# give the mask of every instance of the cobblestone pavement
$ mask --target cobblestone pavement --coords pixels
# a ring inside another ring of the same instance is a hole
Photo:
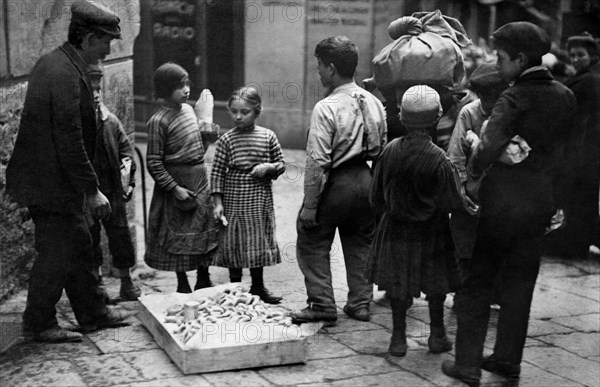
[[[261,386],[284,385],[315,386],[462,386],[460,382],[443,375],[440,370],[441,361],[454,358],[454,352],[434,356],[427,349],[428,325],[427,303],[418,298],[408,313],[409,352],[405,358],[395,358],[387,355],[391,326],[391,312],[382,292],[375,292],[371,322],[360,322],[350,319],[342,313],[347,291],[342,252],[337,238],[330,254],[339,319],[337,325],[323,329],[307,341],[307,363],[246,370],[184,375],[160,348],[137,319],[131,317],[129,327],[105,330],[86,335],[82,343],[60,344],[45,344],[21,341],[0,355],[0,386]],[[533,301],[530,325],[519,386],[600,386],[600,264],[596,261],[569,261],[553,258],[544,258]],[[305,307],[305,290],[302,276],[295,260],[295,220],[302,196],[302,151],[285,151],[289,171],[274,184],[278,239],[283,252],[283,263],[265,270],[265,282],[273,293],[284,297],[284,306],[290,309]],[[26,292],[20,291],[0,306],[1,335],[18,335]],[[144,293],[170,293],[176,289],[175,273],[157,272],[155,278],[137,280]],[[76,324],[67,299],[63,298],[57,307],[61,325],[74,328]],[[451,307],[453,297],[447,296],[446,321],[451,338],[456,334],[456,319]],[[229,282],[227,269],[211,267],[212,282],[219,284]],[[505,379],[483,371],[482,385],[503,386]],[[119,280],[107,277],[106,282],[110,296],[117,297]],[[496,333],[491,329],[486,342],[486,351],[491,352]],[[139,302],[121,302],[123,308],[138,309]],[[492,312],[491,328],[495,326],[498,313]],[[250,284],[249,273],[245,272],[244,283]],[[195,273],[189,272],[191,283],[195,281]],[[140,228],[139,239],[144,239]],[[141,203],[139,193],[136,200]]]

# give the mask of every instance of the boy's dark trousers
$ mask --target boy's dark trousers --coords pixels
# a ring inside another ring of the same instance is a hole
[[[299,219],[297,223],[297,257],[299,266],[304,276],[308,297],[308,303],[316,310],[336,313],[331,271],[330,253],[334,256],[343,252],[349,291],[347,305],[352,310],[368,307],[372,297],[372,286],[365,277],[365,268],[375,228],[375,215],[369,204],[368,197],[371,178],[369,167],[365,162],[359,163],[350,162],[331,170],[326,187],[321,196],[317,217],[318,227],[306,228]],[[339,232],[342,246],[332,251],[332,245],[337,228]]]
[[[103,226],[107,237],[110,253],[113,259],[112,266],[118,269],[127,269],[133,267],[136,262],[136,256],[135,249],[127,220],[126,207],[124,200],[119,197],[120,193],[107,193],[106,195],[110,200],[112,211],[109,218],[102,220],[95,220],[94,224],[90,227],[90,231],[92,238],[96,267],[102,266],[103,258],[102,250],[100,246],[101,232],[101,225]]]
[[[30,275],[26,309],[23,316],[24,330],[37,333],[58,325],[55,306],[62,296],[63,289],[65,290],[76,318],[79,324],[88,324],[104,317],[108,311],[101,292],[98,287],[97,267],[94,265],[92,243],[88,222],[84,211],[85,199],[82,193],[67,201],[49,203],[42,205],[29,206],[29,211],[35,225],[35,245],[38,255],[34,262]]]
[[[474,251],[469,271],[462,288],[455,297],[458,328],[456,340],[456,364],[460,366],[480,367],[482,360],[483,348],[487,332],[490,313],[490,305],[494,290],[494,281],[498,273],[502,269],[503,292],[501,296],[501,301],[494,354],[498,361],[516,364],[521,362],[527,331],[532,297],[540,265],[542,237],[552,214],[533,216],[512,217],[497,214],[487,217],[481,216]]]

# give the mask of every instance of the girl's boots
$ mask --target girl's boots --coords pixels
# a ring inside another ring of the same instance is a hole
[[[241,268],[229,268],[229,272],[230,280],[231,283],[241,282],[243,273]]]
[[[263,302],[271,304],[278,304],[282,301],[282,297],[274,296],[268,291],[264,285],[263,276],[263,267],[258,267],[256,268],[251,268],[250,271],[252,279],[252,284],[250,289],[250,293],[254,295],[258,295]]]
[[[210,277],[208,265],[204,267],[199,267],[197,271],[197,281],[194,290],[196,290],[213,286],[212,282],[210,281]]]
[[[392,309],[393,327],[392,335],[390,345],[388,350],[391,355],[401,357],[405,356],[407,352],[406,325],[406,316],[407,304],[406,300],[391,298],[390,303]]]
[[[209,269],[207,265],[206,267],[199,267],[197,271],[197,281],[194,290],[196,290],[214,286],[210,280]],[[176,291],[179,293],[193,293],[189,283],[186,272],[181,272],[176,272],[178,285]]]
[[[186,272],[182,271],[183,272],[176,272],[177,279],[177,283],[178,283],[176,292],[181,293],[192,293],[192,292],[187,276]]]
[[[444,325],[444,308],[443,304],[445,299],[445,295],[433,295],[428,297],[428,303],[430,318],[430,335],[428,339],[428,344],[429,348],[432,353],[440,353],[450,351],[453,347],[453,343],[448,339]]]

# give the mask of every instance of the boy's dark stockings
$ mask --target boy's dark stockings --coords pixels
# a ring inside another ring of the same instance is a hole
[[[427,295],[430,319],[430,335],[428,339],[428,345],[431,352],[436,353],[446,352],[452,350],[453,344],[447,337],[444,324],[444,307],[445,295],[441,294],[437,294],[433,295]]]
[[[406,327],[406,319],[407,301],[405,300],[395,298],[391,298],[390,303],[392,311],[393,327],[392,335],[390,345],[388,350],[391,355],[401,357],[405,356],[407,352]]]

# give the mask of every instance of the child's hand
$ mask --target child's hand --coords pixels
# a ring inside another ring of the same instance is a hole
[[[213,211],[213,215],[214,219],[219,220],[223,217],[224,217],[224,208],[222,204],[216,204],[214,207]]]
[[[175,197],[179,200],[183,201],[192,200],[195,196],[193,192],[186,188],[180,186],[176,186],[173,190],[173,193]]]
[[[480,140],[480,139],[473,131],[469,130],[466,132],[465,139],[467,142],[471,147],[472,148],[476,147]]]
[[[263,163],[257,165],[251,170],[250,175],[251,176],[259,179],[264,178],[271,169],[272,168],[271,164],[267,163]]]
[[[462,204],[464,209],[467,213],[471,215],[475,215],[477,214],[479,210],[479,206],[466,194],[466,191],[464,186],[461,187]]]
[[[133,193],[133,188],[132,186],[128,186],[128,188],[126,192],[125,191],[123,195],[123,199],[126,203],[127,202],[130,200],[131,200]]]

